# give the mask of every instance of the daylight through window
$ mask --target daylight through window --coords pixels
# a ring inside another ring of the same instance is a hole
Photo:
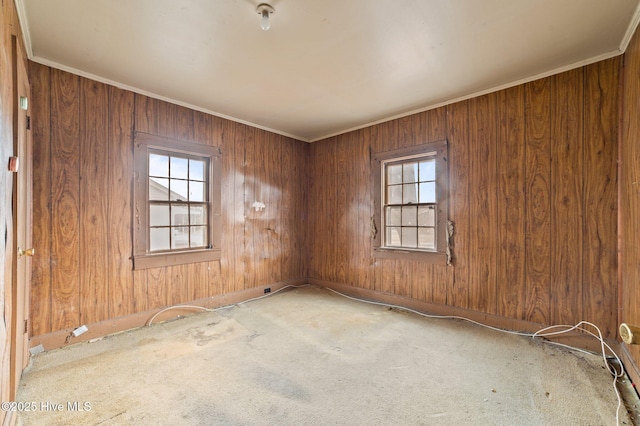
[[[375,214],[372,229],[374,252],[375,257],[402,258],[427,261],[436,263],[447,262],[449,258],[447,231],[448,201],[448,180],[447,141],[442,141],[374,154],[372,167],[374,172],[375,194]]]
[[[134,156],[136,172],[134,191],[134,268],[139,269],[220,259],[220,168],[218,164],[220,153],[219,148],[165,138],[142,133],[136,133]]]
[[[149,150],[149,252],[155,252],[179,249],[200,248],[205,248],[209,246],[208,236],[206,231],[208,226],[208,202],[207,180],[209,165],[208,157],[191,156],[158,150]]]

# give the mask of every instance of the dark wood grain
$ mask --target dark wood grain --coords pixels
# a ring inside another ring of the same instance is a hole
[[[33,240],[38,251],[38,256],[34,256],[32,263],[32,281],[31,286],[30,309],[32,325],[32,335],[42,335],[52,331],[51,317],[51,230],[52,224],[51,207],[51,136],[50,91],[51,83],[50,79],[51,69],[47,67],[30,61],[29,67],[32,95],[33,132],[32,136],[33,140],[38,142],[38,148],[33,150]]]
[[[79,257],[80,219],[79,157],[80,153],[79,128],[79,77],[53,69],[51,73],[51,203],[52,216],[51,237],[52,289],[52,331],[80,325],[79,301],[80,297]],[[38,142],[34,140],[34,148],[37,150]]]
[[[555,76],[552,80],[552,96],[554,100],[552,127],[552,167],[551,171],[552,193],[552,213],[551,298],[551,322],[561,324],[566,324],[581,316],[583,309],[582,295],[583,291],[583,242],[584,224],[582,191],[583,185],[583,157],[584,153],[583,122],[576,118],[582,116],[584,102],[583,95],[584,69],[578,69]]]
[[[619,269],[620,316],[619,321],[634,325],[640,324],[640,264],[638,260],[640,256],[640,222],[639,218],[640,206],[640,145],[638,141],[640,134],[640,105],[638,101],[640,96],[640,33],[637,30],[630,43],[624,56],[623,92],[622,99],[624,107],[618,160],[620,165],[619,200],[619,213],[620,256]],[[637,384],[640,380],[640,345],[624,345],[630,356],[630,362],[625,363],[625,367],[632,375],[632,381]]]
[[[526,320],[542,324],[548,324],[550,319],[550,300],[551,242],[550,238],[551,226],[551,208],[550,203],[551,189],[550,125],[551,103],[549,78],[525,84],[525,141],[526,169],[525,198],[526,274],[525,278],[526,292]]]
[[[475,212],[469,216],[469,248],[471,255],[469,259],[469,308],[484,312],[494,313],[496,309],[497,223],[497,204],[496,199],[497,175],[497,138],[497,94],[491,94],[469,100],[469,210]]]
[[[606,335],[615,335],[617,315],[616,309],[610,308],[617,305],[616,286],[617,242],[608,237],[617,234],[617,145],[618,103],[616,94],[618,89],[620,58],[614,59],[593,64],[585,68],[584,147],[584,199],[585,213],[583,275],[585,279],[583,290],[584,316],[600,326]]]
[[[109,108],[108,87],[104,84],[82,78],[80,82],[80,124],[79,167],[80,177],[79,214],[79,249],[82,254],[79,258],[80,302],[79,311],[81,324],[88,324],[109,318],[109,279],[108,274],[109,250],[108,237],[111,233],[107,210],[109,186],[109,147],[108,126]]]
[[[468,149],[469,139],[469,101],[463,101],[447,107],[447,132],[449,144],[449,161],[450,219],[453,223],[455,228],[452,244],[453,267],[452,268],[453,279],[449,281],[447,300],[449,304],[456,307],[465,308],[469,307],[469,278],[470,274],[469,265],[471,255],[469,246],[470,236],[469,184],[470,172],[470,162]]]
[[[108,199],[108,216],[107,221],[110,231],[108,241],[108,286],[110,309],[110,317],[117,317],[134,313],[134,286],[133,273],[131,267],[132,243],[130,232],[132,227],[131,198],[127,196],[120,196],[116,194],[131,194],[132,188],[132,182],[133,154],[132,149],[134,114],[134,93],[109,87],[108,182],[108,193],[112,195]]]
[[[524,319],[525,305],[526,301],[525,275],[525,185],[526,158],[525,153],[525,127],[524,123],[525,109],[524,86],[518,86],[499,93],[499,109],[498,160],[498,237],[499,243],[497,281],[497,290],[498,298],[497,313],[502,316],[513,318]]]

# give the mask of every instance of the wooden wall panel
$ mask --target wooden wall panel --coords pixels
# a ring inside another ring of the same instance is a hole
[[[51,73],[51,188],[52,197],[51,202],[52,218],[51,236],[52,292],[52,329],[57,330],[80,325],[79,301],[80,297],[79,257],[80,219],[79,156],[80,152],[79,129],[79,77],[54,69]],[[34,140],[34,149],[38,149],[39,143]],[[34,241],[36,247],[40,243]]]
[[[37,244],[38,255],[33,257],[32,262],[31,300],[30,307],[32,326],[31,335],[42,335],[52,331],[51,316],[51,219],[51,179],[50,96],[50,68],[34,63],[30,63],[29,70],[32,89],[31,112],[38,120],[32,120],[32,139],[38,142],[38,146],[33,151],[33,239]]]
[[[251,269],[252,264],[248,260],[244,237],[246,222],[247,206],[245,200],[248,181],[246,177],[245,164],[246,156],[245,151],[248,144],[254,142],[256,136],[248,132],[245,140],[237,140],[236,135],[237,124],[228,121],[216,120],[217,125],[220,129],[221,145],[224,154],[223,159],[223,182],[222,197],[232,205],[233,209],[222,214],[228,219],[223,229],[222,239],[223,249],[230,254],[221,260],[222,282],[222,291],[226,293],[235,291],[235,289],[255,286],[255,280],[251,285],[252,277],[245,277],[245,268]]]
[[[552,77],[552,97],[554,101],[552,128],[552,167],[551,171],[553,220],[551,226],[552,249],[551,258],[551,323],[565,324],[582,315],[583,303],[582,298],[583,288],[582,264],[583,252],[583,208],[582,199],[583,177],[583,123],[579,119],[583,103],[583,93],[584,69],[578,69]],[[569,299],[573,303],[564,303]]]
[[[385,293],[547,325],[557,322],[573,323],[592,317],[611,336],[615,336],[615,288],[610,274],[616,273],[610,253],[616,246],[615,208],[610,197],[615,187],[616,127],[617,73],[621,63],[615,59],[552,77],[313,143],[310,153],[310,279],[371,289]],[[352,210],[354,188],[359,195],[359,209],[371,214],[373,199],[371,179],[357,179],[370,162],[361,153],[365,146],[375,153],[424,142],[446,138],[449,143],[449,216],[456,226],[453,241],[453,264],[449,266],[431,265],[404,260],[380,259],[371,257],[370,231],[355,223],[362,217]],[[340,186],[346,180],[352,187]],[[360,245],[352,244],[359,239],[364,242]],[[581,267],[583,253],[587,259]],[[365,268],[369,274],[357,273]]]
[[[498,238],[499,242],[497,280],[497,315],[524,320],[526,297],[525,287],[516,283],[525,283],[525,167],[526,163],[525,150],[525,127],[523,121],[525,106],[523,85],[499,92],[499,131],[497,147],[498,181]]]
[[[131,268],[132,242],[130,232],[132,225],[132,205],[130,196],[113,196],[108,198],[108,216],[107,221],[110,230],[114,230],[108,239],[108,272],[107,276],[108,298],[110,304],[109,317],[117,317],[134,313],[134,278]],[[115,88],[109,86],[108,181],[108,189],[114,194],[131,194],[132,188],[133,153],[131,141],[133,136],[134,93]]]
[[[449,216],[455,227],[455,231],[452,241],[452,265],[449,274],[453,276],[448,282],[447,303],[454,307],[469,308],[469,278],[470,274],[469,263],[470,259],[469,194],[469,187],[470,161],[468,149],[469,139],[469,101],[463,101],[452,105],[447,106],[447,132],[449,159],[449,191],[450,195],[449,206]]]
[[[109,286],[104,284],[108,281],[108,246],[109,224],[107,220],[107,198],[103,196],[109,190],[108,137],[108,87],[104,84],[82,78],[80,82],[80,104],[79,153],[80,185],[79,204],[84,207],[79,209],[79,229],[84,230],[79,235],[79,287],[80,302],[79,311],[81,324],[88,324],[109,318]]]
[[[416,142],[421,143],[428,141],[434,141],[445,140],[447,137],[447,113],[446,108],[439,108],[422,114],[425,118],[424,122],[425,130],[425,139]],[[431,265],[425,264],[425,266],[431,269],[432,280],[429,284],[432,293],[432,297],[426,301],[442,304],[447,304],[448,290],[452,278],[448,273],[449,268],[444,265]],[[418,286],[421,292],[422,286]]]
[[[584,268],[583,275],[586,281],[583,290],[584,317],[602,325],[603,333],[614,336],[616,332],[617,307],[617,246],[602,236],[617,235],[617,147],[618,105],[618,85],[620,57],[585,67],[585,99],[584,114],[585,120],[584,145],[584,199],[585,203],[584,254]]]
[[[551,253],[550,238],[551,215],[550,196],[551,192],[550,171],[551,164],[550,149],[551,96],[549,78],[525,84],[525,134],[526,176],[525,199],[526,274],[525,279],[526,320],[536,323],[547,324],[550,318],[550,293]]]
[[[619,264],[620,272],[620,321],[636,326],[640,325],[640,256],[640,119],[640,50],[640,32],[636,31],[627,49],[624,59],[622,125],[619,154],[620,174],[619,190],[620,258]],[[625,367],[634,383],[640,383],[640,345],[624,345],[628,357]]]
[[[297,212],[307,210],[307,189],[305,184],[309,146],[305,143],[175,105],[101,84],[33,63],[31,77],[35,82],[35,96],[46,105],[35,109],[34,122],[40,123],[34,141],[40,180],[35,189],[36,205],[42,214],[36,221],[36,246],[51,246],[51,252],[44,250],[34,282],[33,302],[38,335],[76,327],[83,323],[89,323],[271,284],[305,281],[308,271],[306,251],[306,221],[300,221]],[[132,271],[132,220],[133,136],[136,131],[219,147],[222,151],[222,259],[217,261]],[[262,201],[268,206],[256,222],[250,218],[252,201]]]
[[[351,176],[353,169],[349,167],[347,162],[351,156],[346,154],[353,148],[351,144],[341,144],[335,143],[335,159],[333,163],[335,168],[331,174],[334,178],[334,188],[338,202],[345,210],[342,214],[338,214],[335,221],[336,231],[334,254],[332,262],[335,267],[334,281],[346,283],[352,285],[352,281],[349,276],[348,263],[353,257],[353,241],[356,236],[351,234],[357,230],[352,221],[357,215],[351,214],[350,184],[352,181]]]
[[[474,183],[469,186],[469,210],[474,212],[469,218],[469,250],[473,254],[469,259],[469,308],[483,312],[496,313],[496,300],[497,238],[498,233],[496,192],[497,184],[497,94],[494,93],[469,100],[469,140],[468,144],[470,173],[469,180]]]
[[[362,129],[357,132],[356,151],[356,171],[357,175],[355,180],[356,184],[355,190],[357,194],[357,199],[355,207],[358,217],[358,232],[355,233],[358,240],[358,247],[357,256],[352,266],[357,270],[357,276],[355,279],[355,285],[367,289],[374,289],[374,279],[372,275],[372,271],[374,262],[370,255],[372,248],[371,240],[373,211],[373,206],[369,203],[373,196],[373,189],[370,184],[371,180],[370,154],[371,148],[368,129]]]

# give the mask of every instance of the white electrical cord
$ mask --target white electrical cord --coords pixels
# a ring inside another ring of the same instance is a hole
[[[618,402],[616,413],[616,425],[619,425],[619,414],[622,403],[621,396],[616,386],[617,379],[624,375],[624,367],[619,357],[611,347],[605,342],[600,329],[594,324],[587,321],[581,321],[575,325],[555,325],[543,328],[533,333],[513,331],[487,325],[465,317],[453,315],[442,315],[428,314],[403,306],[366,300],[347,295],[327,287],[326,289],[338,295],[354,301],[406,311],[428,318],[441,319],[456,319],[466,321],[492,330],[515,335],[534,338],[555,336],[577,330],[584,332],[594,337],[600,342],[602,358],[606,368],[614,378],[613,386]],[[146,322],[146,326],[150,326],[156,317],[165,312],[174,309],[196,309],[211,312],[229,308],[274,295],[288,288],[297,288],[310,286],[312,284],[304,284],[300,285],[287,285],[273,292],[237,303],[216,308],[207,308],[195,305],[176,305],[165,308],[157,312]],[[607,350],[613,355],[620,367],[619,373],[607,363]],[[588,354],[594,353],[559,343],[547,341],[547,343]],[[583,325],[590,326],[596,330],[597,334],[582,327]],[[557,329],[559,331],[550,331]]]
[[[303,287],[310,286],[310,284],[302,284],[300,285],[288,285],[281,288],[275,291],[253,298],[234,304],[223,306],[216,308],[208,308],[200,306],[194,305],[176,305],[170,306],[160,310],[147,320],[144,326],[150,326],[157,317],[161,314],[167,311],[175,309],[195,309],[210,312],[215,312],[224,309],[226,309],[243,304],[253,301],[265,298],[276,294],[288,288],[298,288]]]
[[[351,300],[374,305],[397,309],[413,313],[424,317],[438,319],[457,319],[465,321],[493,330],[505,333],[534,338],[555,336],[575,330],[579,330],[592,336],[600,342],[602,358],[606,368],[614,378],[613,381],[613,386],[618,402],[616,412],[616,425],[619,425],[619,414],[622,403],[621,396],[616,386],[617,379],[624,375],[624,367],[619,357],[611,347],[605,342],[600,329],[594,324],[587,321],[581,321],[575,325],[556,325],[543,328],[533,333],[521,332],[507,330],[487,325],[465,317],[452,315],[442,315],[428,314],[409,308],[397,305],[380,302],[371,301],[350,296],[329,288],[326,289],[332,292]],[[619,373],[608,364],[606,352],[607,350],[613,355],[620,367]],[[588,354],[593,354],[593,353],[577,348],[572,347],[568,345],[547,341],[547,343]],[[598,332],[596,334],[582,327],[584,324],[592,327]],[[559,331],[551,331],[549,330],[560,329]]]

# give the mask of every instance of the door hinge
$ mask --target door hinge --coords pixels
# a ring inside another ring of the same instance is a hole
[[[26,118],[26,129],[29,130],[31,129],[31,118],[32,117],[28,116]]]
[[[28,333],[28,319],[25,319],[24,322],[24,332],[25,334]]]

